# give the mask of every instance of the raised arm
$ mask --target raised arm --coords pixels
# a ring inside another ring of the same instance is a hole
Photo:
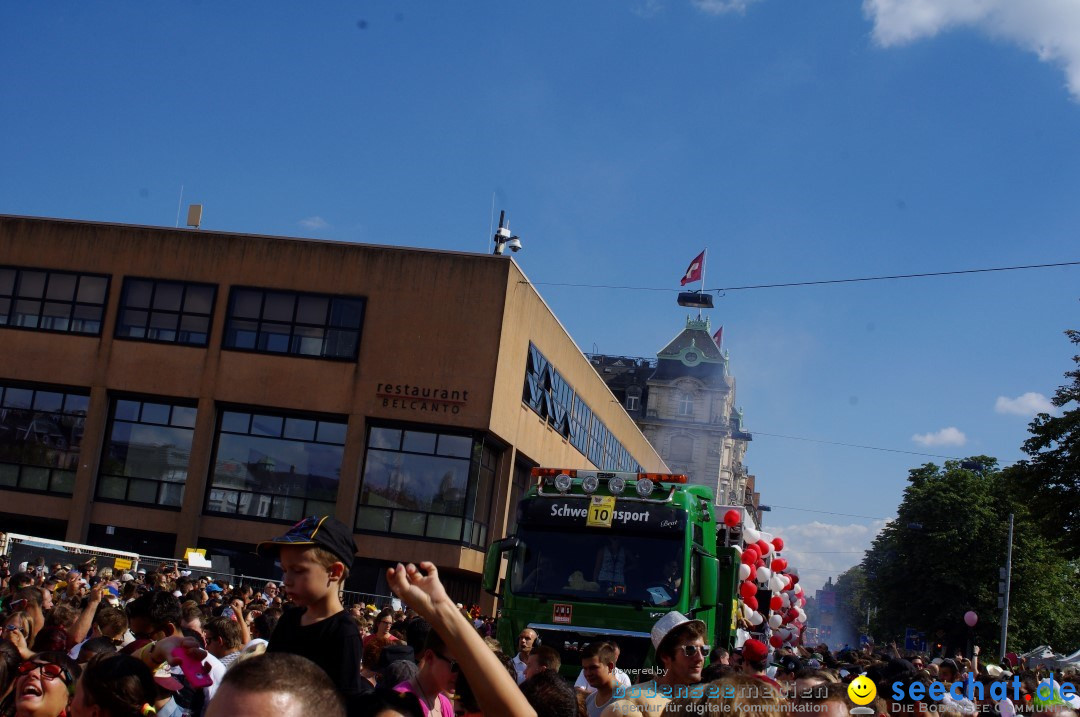
[[[84,640],[91,631],[96,614],[101,602],[105,586],[104,582],[98,582],[90,591],[87,604],[68,633],[67,646],[68,650]]]
[[[536,713],[494,653],[455,606],[439,580],[435,566],[429,562],[421,562],[419,570],[413,563],[406,566],[399,564],[387,571],[388,581],[393,592],[421,615],[444,641],[448,645],[453,645],[458,664],[474,693],[482,712],[491,715],[513,715],[517,717],[536,717]]]

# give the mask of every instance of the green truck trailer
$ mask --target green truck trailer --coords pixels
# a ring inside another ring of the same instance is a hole
[[[515,532],[492,544],[485,559],[484,589],[502,599],[497,638],[510,655],[516,652],[515,638],[526,626],[536,631],[543,644],[559,650],[567,677],[578,674],[581,649],[597,640],[616,640],[621,650],[619,666],[633,678],[657,666],[649,631],[660,617],[673,610],[705,622],[713,646],[731,648],[735,636],[734,615],[739,561],[736,550],[718,541],[718,527],[713,495],[705,486],[687,485],[685,475],[533,468],[534,483],[519,502]]]

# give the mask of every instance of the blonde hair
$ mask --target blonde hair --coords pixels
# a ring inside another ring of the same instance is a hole
[[[313,560],[322,567],[328,570],[336,563],[341,563],[344,567],[340,580],[342,584],[348,578],[349,572],[349,568],[340,557],[326,549],[318,546],[314,546],[311,548]]]

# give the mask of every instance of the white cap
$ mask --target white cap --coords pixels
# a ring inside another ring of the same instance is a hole
[[[129,573],[125,573],[121,576],[120,580],[123,582],[128,582],[134,580],[134,577]]]
[[[191,572],[190,570],[183,570],[185,571],[180,571],[180,576],[183,577],[190,577],[192,573]]]
[[[691,621],[682,614],[676,611],[673,611],[666,614],[657,621],[652,628],[651,633],[651,638],[654,648],[658,648],[664,637],[677,627],[685,623],[692,622],[698,623],[704,628],[706,627],[704,622],[697,620]]]

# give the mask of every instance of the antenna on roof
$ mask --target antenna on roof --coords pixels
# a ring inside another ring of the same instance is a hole
[[[493,239],[495,243],[495,248],[493,254],[502,256],[507,248],[516,253],[522,249],[522,244],[519,237],[511,235],[508,224],[506,220],[506,213],[504,209],[500,213],[499,226],[495,232]]]
[[[178,206],[176,218],[175,228],[178,228],[179,224],[179,219],[181,211],[182,205],[182,200],[184,188],[184,185],[181,185],[180,192],[180,196],[178,202]]]

